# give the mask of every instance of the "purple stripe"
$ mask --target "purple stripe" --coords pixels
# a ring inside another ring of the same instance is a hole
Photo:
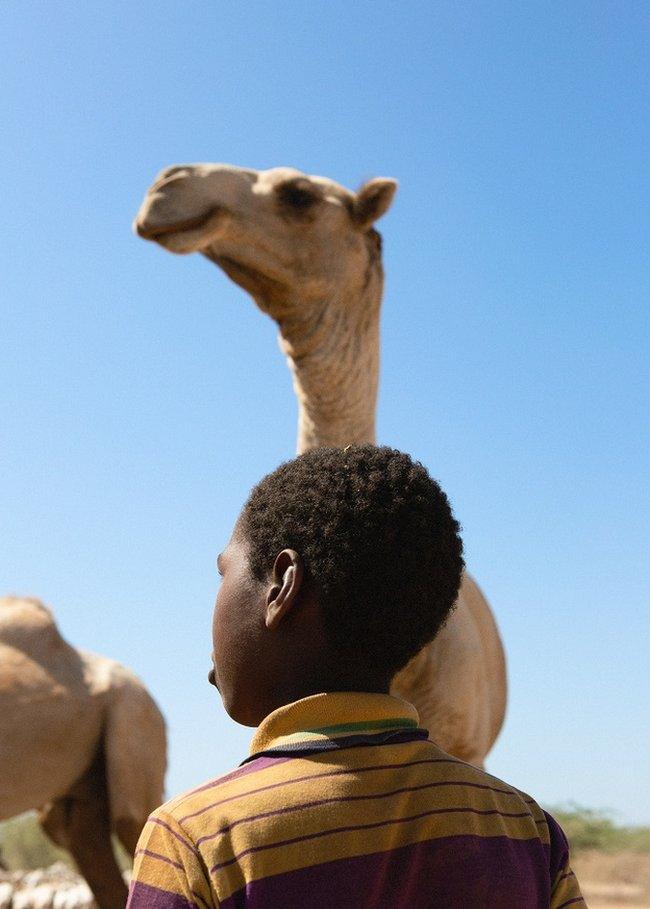
[[[423,765],[441,763],[452,763],[463,766],[464,762],[451,758],[438,758],[434,759],[423,759],[411,762],[374,765],[363,767],[348,767],[344,769],[296,777],[263,786],[213,802],[192,813],[180,818],[179,823],[202,814],[211,809],[233,801],[266,791],[292,784],[345,775],[355,775],[365,772],[398,769]],[[283,763],[291,758],[277,759],[276,763]],[[265,757],[259,760],[270,760]],[[246,765],[247,768],[255,765]],[[514,790],[512,794],[517,794]]]
[[[214,832],[200,837],[196,843],[197,847],[206,841],[211,840],[230,831],[241,824],[257,821],[270,817],[329,804],[344,803],[373,800],[391,797],[397,795],[448,786],[470,787],[508,795],[518,795],[515,792],[499,789],[483,784],[458,781],[438,781],[436,782],[404,787],[379,793],[344,796],[338,796],[291,805],[238,819]],[[523,814],[515,816],[532,816],[528,811]],[[536,821],[536,823],[545,823],[545,821]],[[447,810],[460,810],[456,808]]]
[[[252,847],[242,851],[226,861],[215,864],[210,870],[211,874],[234,863],[247,855],[271,849],[308,841],[335,834],[364,830],[377,829],[406,823],[437,815],[453,813],[472,814],[480,816],[497,816],[505,818],[527,818],[532,819],[529,812],[514,813],[500,812],[495,809],[482,810],[463,806],[459,807],[432,809],[428,811],[405,817],[390,819],[378,822],[333,828],[284,840]]]
[[[433,905],[466,909],[490,906],[506,909],[548,909],[551,900],[547,856],[539,840],[511,840],[502,836],[487,838],[464,835],[432,840],[385,852],[337,860],[253,881],[220,903],[221,909],[320,909],[334,906],[341,909],[430,909]]]
[[[269,766],[284,763],[286,759],[279,757],[264,757],[252,764],[248,764],[242,765],[231,772],[225,775],[210,781],[186,793],[178,802],[178,808],[190,798],[197,794],[219,786],[232,780],[264,769]],[[188,818],[194,815],[187,815]],[[185,819],[181,817],[181,821]]]
[[[149,818],[150,822],[155,824],[165,829],[169,832],[180,842],[194,855],[198,855],[197,851],[193,845],[181,836],[168,824],[155,816]]]
[[[584,899],[581,897],[577,897],[569,900],[561,904],[557,909],[564,909],[564,907],[575,904],[580,903],[584,904]]]
[[[195,891],[191,890],[192,895],[197,903],[201,904],[208,909],[212,909],[212,907],[205,898]]]
[[[131,886],[127,903],[127,909],[194,909],[196,904],[179,895],[135,880]]]
[[[172,866],[182,871],[184,870],[183,865],[172,860],[167,857],[152,851],[145,849],[137,849],[134,856],[143,855],[159,860]]]
[[[550,877],[551,881],[555,882],[560,874],[565,871],[568,865],[569,857],[569,846],[565,834],[559,825],[551,815],[544,811],[544,816],[548,824],[550,841]]]
[[[538,807],[536,802],[526,794],[513,788],[513,792],[518,794],[526,804],[533,805]],[[456,763],[469,767],[476,771],[476,766],[460,759],[455,759]],[[433,739],[427,739],[428,744],[432,744],[437,748],[444,751]],[[489,774],[483,770],[481,772],[489,776]]]

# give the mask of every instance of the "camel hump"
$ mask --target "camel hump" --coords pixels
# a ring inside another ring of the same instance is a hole
[[[57,627],[52,613],[40,600],[30,597],[6,596],[0,598],[0,641],[5,644],[16,647],[24,651],[36,654],[53,644],[67,646]]]
[[[486,656],[487,670],[491,683],[492,719],[495,739],[504,722],[507,696],[507,672],[504,648],[494,616],[482,591],[476,581],[469,574],[464,573],[461,591],[476,623]]]
[[[162,803],[164,794],[164,778],[167,762],[165,721],[155,702],[138,677],[120,664],[110,661],[110,685],[107,694],[107,710],[105,724],[104,747],[111,818],[112,825],[122,839],[121,831],[136,827],[138,834],[152,811]]]

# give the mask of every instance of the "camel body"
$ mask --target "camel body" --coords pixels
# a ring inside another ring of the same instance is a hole
[[[252,296],[258,307],[278,324],[281,349],[287,358],[298,403],[298,453],[320,445],[340,446],[376,441],[375,418],[379,371],[379,323],[383,281],[380,236],[372,225],[389,208],[397,183],[380,177],[366,182],[356,194],[328,178],[310,176],[289,167],[258,171],[222,164],[175,165],[161,172],[147,194],[133,225],[138,234],[177,254],[202,253]],[[490,607],[473,579],[465,574],[456,607],[443,629],[395,678],[392,691],[416,705],[422,724],[445,751],[480,766],[494,742],[504,720],[507,684],[503,647]]]
[[[418,711],[421,724],[444,750],[463,760],[481,767],[500,730],[504,720],[507,682],[504,652],[496,624],[487,601],[473,578],[465,572],[453,614],[435,638],[394,677],[391,692],[414,704]]]
[[[61,636],[50,612],[39,600],[9,597],[0,599],[0,819],[5,819],[30,809],[39,809],[42,826],[54,840],[72,853],[102,909],[123,906],[127,893],[112,852],[109,836],[114,832],[132,855],[140,832],[150,812],[162,802],[166,755],[165,721],[152,698],[134,674],[113,660],[74,649]]]

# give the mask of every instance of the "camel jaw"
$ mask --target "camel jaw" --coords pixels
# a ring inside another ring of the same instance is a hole
[[[271,314],[270,308],[272,304],[286,299],[288,288],[283,282],[262,272],[231,255],[227,255],[209,247],[203,250],[203,255],[215,264],[235,283],[250,295],[264,312]]]

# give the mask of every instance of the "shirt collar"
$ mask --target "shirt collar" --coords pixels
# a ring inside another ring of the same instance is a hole
[[[280,707],[264,719],[252,739],[248,761],[265,754],[282,755],[330,750],[346,747],[408,741],[427,737],[426,731],[418,729],[419,718],[416,709],[406,701],[388,694],[354,692],[330,692],[314,695]]]

